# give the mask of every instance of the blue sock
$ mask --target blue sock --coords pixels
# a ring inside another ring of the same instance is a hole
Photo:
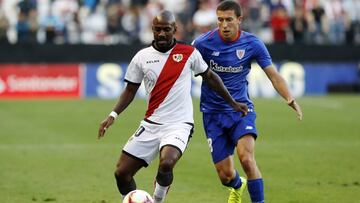
[[[252,203],[263,203],[265,202],[264,197],[264,188],[263,179],[254,179],[252,180],[248,180],[248,189]]]
[[[235,177],[228,183],[222,185],[224,185],[228,187],[233,187],[231,188],[237,189],[241,187],[242,183],[239,175],[237,171],[236,170],[236,174]]]

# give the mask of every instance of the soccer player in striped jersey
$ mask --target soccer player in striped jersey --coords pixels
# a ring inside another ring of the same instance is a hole
[[[193,107],[191,95],[191,76],[193,71],[195,76],[200,75],[208,84],[219,95],[237,112],[247,113],[247,105],[235,101],[231,96],[220,79],[207,65],[203,60],[200,54],[194,47],[178,43],[174,37],[176,27],[174,15],[168,11],[161,11],[153,20],[152,28],[154,37],[153,45],[139,51],[130,62],[125,75],[126,86],[112,112],[100,125],[98,133],[99,138],[103,137],[105,132],[113,123],[116,117],[132,102],[142,81],[149,95],[148,108],[138,128],[125,145],[118,161],[115,173],[118,190],[124,196],[131,191],[136,189],[136,184],[133,177],[142,167],[146,167],[159,154],[159,164],[155,182],[154,199],[156,203],[163,202],[169,187],[173,181],[173,168],[184,152],[187,146],[193,130]]]
[[[194,40],[193,44],[199,51],[212,70],[218,74],[233,97],[237,101],[246,103],[249,108],[249,113],[244,117],[241,112],[236,112],[215,92],[211,90],[207,82],[203,80],[201,91],[201,98],[200,109],[203,113],[203,124],[210,148],[214,164],[222,184],[230,188],[230,194],[228,199],[228,203],[240,203],[242,193],[247,184],[252,203],[261,203],[265,202],[263,180],[260,171],[256,163],[254,155],[255,141],[257,134],[255,123],[256,115],[253,103],[249,97],[247,76],[250,71],[252,61],[255,60],[260,66],[266,74],[279,94],[283,97],[288,105],[295,110],[299,119],[302,119],[302,112],[300,107],[290,93],[283,78],[278,73],[274,67],[269,53],[264,44],[255,36],[240,29],[240,23],[242,22],[241,7],[236,1],[226,0],[219,4],[216,11],[218,27],[200,36]],[[235,149],[243,169],[246,174],[248,180],[240,176],[234,166],[233,154]]]

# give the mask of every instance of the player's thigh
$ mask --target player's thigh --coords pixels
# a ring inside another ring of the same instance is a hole
[[[226,113],[222,114],[204,113],[203,118],[204,128],[210,150],[214,164],[215,164],[227,158],[233,154],[236,143],[231,140],[226,130],[230,126],[231,126],[233,122],[230,118],[232,117]]]
[[[175,124],[164,124],[161,129],[162,133],[160,144],[161,157],[160,158],[165,156],[166,155],[170,158],[178,159],[179,154],[175,151],[173,150],[177,150],[180,154],[180,156],[184,153],[190,141],[193,131],[193,124],[187,123],[179,123]],[[173,153],[164,153],[167,152],[170,151]],[[169,149],[167,149],[168,147],[172,147]],[[164,148],[166,148],[165,151],[164,152]]]
[[[160,154],[160,160],[177,160],[181,157],[182,153],[179,149],[179,148],[172,145],[164,145],[166,146],[162,147]]]
[[[253,134],[247,134],[243,136],[238,140],[236,150],[237,148],[237,153],[240,159],[241,160],[245,158],[252,158],[254,157],[255,143],[255,139]]]
[[[151,162],[157,155],[159,151],[160,140],[159,137],[161,137],[161,129],[160,131],[161,126],[159,125],[147,123],[146,121],[141,121],[140,125],[133,135],[129,138],[128,142],[124,145],[123,152],[124,152],[131,156],[135,157],[147,163],[146,167]]]

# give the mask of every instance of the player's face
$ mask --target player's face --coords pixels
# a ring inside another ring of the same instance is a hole
[[[172,45],[174,38],[174,36],[176,29],[175,25],[176,24],[167,22],[155,20],[153,23],[152,28],[153,33],[156,46],[161,49],[166,49]]]
[[[223,39],[225,39],[227,41],[232,41],[236,39],[238,35],[240,28],[240,24],[242,20],[242,16],[237,17],[235,14],[234,10],[229,10],[223,11],[219,10],[216,12],[218,21],[217,22],[219,29],[221,35]]]

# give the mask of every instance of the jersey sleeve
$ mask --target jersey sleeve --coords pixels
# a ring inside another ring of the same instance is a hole
[[[197,49],[194,49],[193,53],[192,54],[192,63],[191,68],[194,72],[195,76],[197,76],[202,73],[206,72],[208,68],[208,66],[204,60],[203,59],[200,53]]]
[[[199,39],[200,41],[199,37],[195,39],[194,39],[191,44],[191,45],[199,51],[201,51],[202,47],[201,48],[201,43],[199,43]]]
[[[257,39],[254,48],[255,46],[255,59],[260,66],[261,68],[265,68],[270,65],[272,65],[272,60],[270,55],[265,45],[262,41],[258,40]]]
[[[141,84],[144,74],[142,70],[140,58],[140,52],[138,52],[133,58],[129,64],[127,68],[127,69],[124,80],[127,82],[129,82],[137,84]]]

